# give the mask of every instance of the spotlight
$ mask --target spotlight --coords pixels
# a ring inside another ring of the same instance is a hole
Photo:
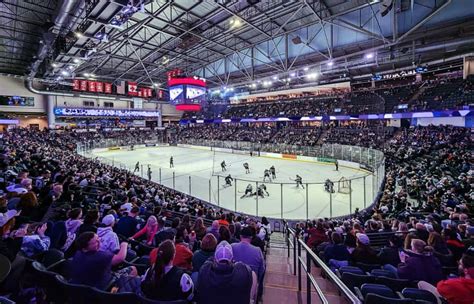
[[[62,70],[61,73],[63,76],[69,76],[69,72],[65,70]]]
[[[79,32],[76,32],[74,33],[77,38],[79,38],[83,37],[83,34]]]
[[[274,80],[278,80],[278,76],[273,76],[272,79]]]
[[[55,63],[53,63],[50,65],[54,68],[58,67],[59,66]]]
[[[159,83],[154,83],[153,85],[154,87],[158,87],[159,85]]]
[[[290,72],[290,77],[295,77],[296,75],[295,71],[294,73],[293,71],[291,74]]]
[[[329,66],[333,66],[334,64],[334,62],[332,61],[330,61],[326,64]]]
[[[370,53],[366,54],[365,58],[366,56],[366,59],[371,59],[375,56],[374,55],[373,53]]]
[[[71,65],[69,66],[68,67],[69,70],[73,70],[74,68],[75,67]]]
[[[79,63],[79,59],[75,58],[73,60],[74,63]]]
[[[90,77],[96,77],[96,75],[92,73],[91,72]]]
[[[88,73],[84,73],[83,75],[84,77],[88,77],[91,75]]]
[[[310,68],[306,67],[305,66],[304,71],[308,71],[309,69]]]

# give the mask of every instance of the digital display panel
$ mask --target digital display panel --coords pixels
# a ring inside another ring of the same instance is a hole
[[[206,91],[206,89],[202,87],[199,87],[191,85],[187,85],[186,92],[186,99],[195,99],[199,98],[200,99],[204,97],[205,97]]]
[[[0,96],[0,105],[7,106],[34,106],[34,97],[11,96]]]
[[[184,86],[182,85],[178,85],[169,88],[170,101],[174,102],[174,101],[182,99],[184,99],[184,93],[183,95],[184,90]]]

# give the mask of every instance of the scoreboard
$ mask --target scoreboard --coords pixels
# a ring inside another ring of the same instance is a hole
[[[170,103],[175,105],[176,109],[182,111],[199,111],[204,103],[206,102],[206,84],[205,80],[194,77],[190,78],[172,78],[168,80]]]

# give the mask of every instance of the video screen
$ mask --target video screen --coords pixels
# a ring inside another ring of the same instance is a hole
[[[187,85],[186,94],[186,99],[194,99],[198,98],[200,99],[204,98],[206,93],[206,89],[205,88],[191,85]]]
[[[170,101],[174,102],[184,99],[184,93],[183,95],[184,90],[184,86],[182,85],[178,85],[169,88]]]
[[[12,96],[0,96],[0,105],[7,106],[34,106],[34,97],[30,97]]]

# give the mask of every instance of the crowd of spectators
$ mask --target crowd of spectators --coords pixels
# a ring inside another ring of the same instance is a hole
[[[224,212],[195,198],[169,189],[134,175],[128,171],[112,167],[76,154],[75,142],[106,139],[108,134],[100,132],[57,132],[17,129],[3,133],[0,164],[2,174],[0,198],[0,253],[10,261],[12,270],[0,289],[19,298],[28,296],[23,293],[33,284],[28,278],[31,259],[40,259],[53,250],[60,251],[68,261],[60,272],[69,282],[116,292],[133,292],[143,297],[159,300],[187,299],[202,303],[228,302],[245,303],[261,298],[265,271],[264,253],[272,230],[265,217],[260,220]],[[306,241],[334,270],[351,265],[375,264],[396,278],[430,283],[433,290],[454,303],[466,303],[459,299],[459,292],[471,302],[474,298],[474,250],[468,250],[474,243],[474,221],[470,215],[473,198],[472,142],[470,129],[444,126],[417,127],[399,130],[385,143],[379,137],[374,143],[372,134],[363,135],[368,125],[358,124],[325,128],[325,133],[336,142],[374,146],[383,145],[386,157],[386,179],[379,203],[373,210],[366,210],[344,219],[320,219],[299,223],[295,229]],[[254,135],[261,140],[300,145],[313,142],[321,129],[288,124],[277,130],[265,125],[204,125],[178,130],[183,138],[254,141]],[[371,237],[381,233],[391,234],[384,248],[371,247]],[[447,276],[454,273],[458,263],[462,270],[461,277],[447,280]],[[121,136],[114,134],[114,138],[129,138],[127,132],[137,136],[135,131],[124,131]],[[348,132],[332,136],[338,127]],[[361,135],[347,136],[354,131]]]
[[[261,296],[265,266],[263,255],[271,231],[266,219],[258,220],[223,212],[196,199],[135,176],[131,172],[104,165],[93,159],[87,159],[75,153],[75,142],[83,141],[91,136],[85,132],[55,132],[18,129],[3,133],[0,168],[3,176],[2,182],[0,227],[2,235],[0,242],[0,253],[8,258],[12,266],[12,270],[0,289],[22,299],[22,293],[32,282],[28,280],[30,259],[39,259],[52,253],[62,252],[67,262],[61,272],[70,283],[86,285],[107,291],[124,292],[134,292],[142,296],[157,300],[191,299],[200,303],[214,303],[230,295],[236,299],[234,303],[247,303]]]

